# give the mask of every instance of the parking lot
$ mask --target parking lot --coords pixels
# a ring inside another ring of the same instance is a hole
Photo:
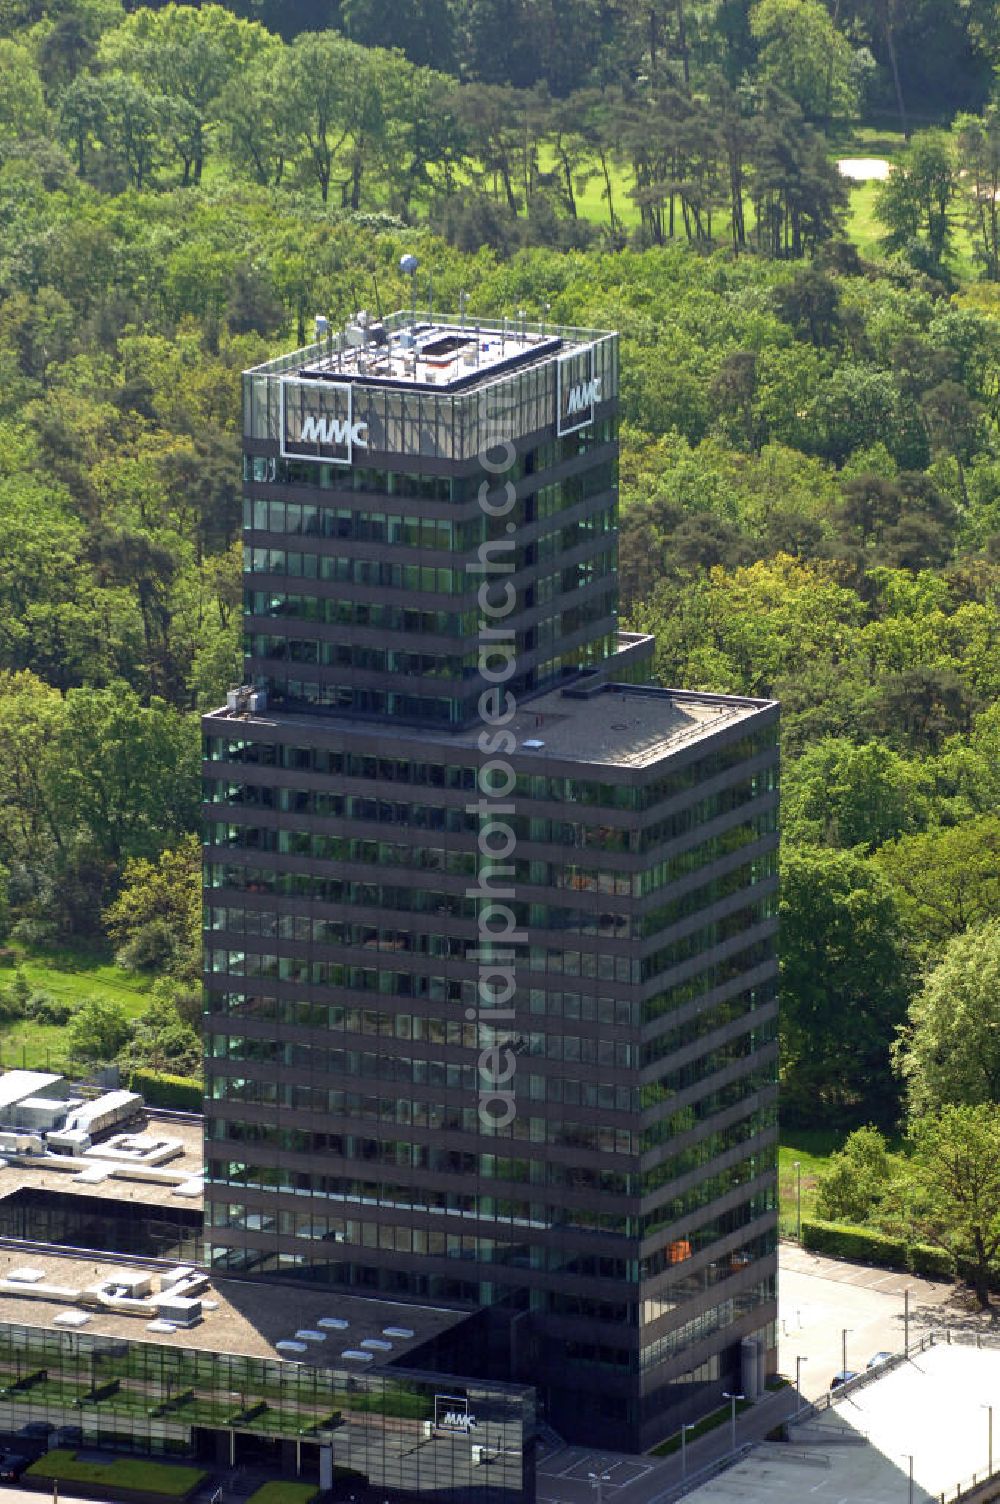
[[[802,1394],[812,1400],[826,1391],[833,1375],[841,1370],[846,1329],[847,1368],[858,1372],[877,1351],[900,1351],[904,1343],[904,1291],[910,1290],[910,1341],[932,1328],[965,1325],[969,1319],[954,1305],[954,1285],[823,1258],[787,1243],[781,1247],[779,1287],[779,1371],[795,1380],[797,1355],[804,1359],[800,1367]]]

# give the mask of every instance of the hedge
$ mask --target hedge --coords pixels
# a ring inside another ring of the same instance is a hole
[[[78,1460],[74,1452],[55,1448],[29,1466],[25,1473],[29,1478],[51,1480],[61,1483],[95,1484],[114,1489],[122,1489],[174,1499],[185,1499],[210,1477],[205,1471],[188,1466],[156,1462],[145,1459],[118,1458],[106,1463]]]
[[[870,1228],[804,1219],[802,1225],[802,1247],[834,1257],[864,1262],[885,1268],[907,1270],[916,1274],[936,1278],[954,1275],[954,1264],[944,1250],[920,1244],[910,1244]]]
[[[129,1088],[142,1096],[147,1105],[170,1109],[201,1112],[203,1104],[203,1087],[200,1081],[189,1078],[139,1069],[130,1073]]]

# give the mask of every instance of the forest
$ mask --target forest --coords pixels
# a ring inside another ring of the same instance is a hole
[[[783,703],[782,1113],[790,1128],[899,1131],[938,1112],[992,1109],[1000,1096],[1000,336],[1000,3],[990,0],[274,0],[140,7],[114,0],[0,0],[0,1041],[35,1024],[77,1063],[112,1058],[185,1076],[198,1072],[198,719],[240,674],[240,371],[304,339],[316,312],[340,320],[378,295],[386,309],[409,302],[397,265],[405,252],[421,258],[420,297],[488,316],[512,312],[622,331],[621,624],[657,633],[661,683],[779,697]],[[140,979],[151,1005],[125,1007],[103,987],[46,988],[45,958],[92,956]],[[852,187],[837,159],[875,153],[891,159],[882,181]]]

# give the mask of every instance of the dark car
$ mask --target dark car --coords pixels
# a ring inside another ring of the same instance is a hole
[[[879,1366],[891,1358],[893,1355],[890,1351],[882,1350],[873,1355],[867,1362],[866,1367],[869,1370]]]
[[[28,1457],[17,1453],[8,1453],[0,1456],[0,1481],[14,1481],[19,1479],[32,1460]]]
[[[833,1390],[842,1386],[858,1376],[855,1371],[847,1370],[842,1370],[834,1375],[830,1382],[830,1389]]]
[[[23,1427],[18,1434],[26,1438],[45,1439],[56,1429],[55,1425],[49,1422],[40,1421],[30,1423]]]

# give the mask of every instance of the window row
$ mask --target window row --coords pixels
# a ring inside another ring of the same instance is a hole
[[[460,724],[467,713],[466,701],[451,697],[419,696],[397,692],[338,684],[334,682],[305,681],[283,677],[273,672],[255,680],[259,687],[266,688],[273,707],[306,713],[322,709],[363,716],[398,719],[403,722],[429,723],[436,726]]]
[[[774,1018],[747,1030],[731,1040],[673,1070],[664,1070],[656,1081],[641,1087],[641,1105],[644,1110],[652,1109],[671,1099],[675,1094],[697,1084],[736,1061],[748,1059],[774,1042],[777,1037],[777,1020]],[[754,1015],[745,1015],[743,1021],[748,1023]]]
[[[682,962],[723,944],[746,930],[775,917],[777,913],[777,894],[773,892],[747,906],[739,908],[722,919],[716,920],[661,948],[651,955],[633,963],[633,972],[637,981],[647,983]]]
[[[205,761],[219,761],[311,772],[337,777],[359,778],[372,783],[389,783],[431,788],[476,790],[478,770],[475,766],[382,757],[329,748],[296,746],[255,741],[236,734],[205,737],[204,752]],[[563,777],[520,774],[514,790],[519,798],[639,811],[647,802],[644,789],[633,785]],[[771,767],[684,808],[670,819],[646,826],[644,850],[777,788],[777,770]],[[558,821],[540,821],[532,834],[527,826],[518,831],[524,838],[570,845],[599,844],[614,837],[605,826],[588,827],[590,839],[550,833],[576,829]]]
[[[449,502],[462,502],[477,495],[477,483],[470,477],[445,477],[376,469],[360,466],[349,467],[276,457],[254,456],[247,454],[244,458],[244,480],[249,483],[268,484],[295,484],[324,489],[367,492]]]
[[[725,1212],[686,1230],[683,1237],[672,1239],[654,1253],[639,1261],[636,1277],[644,1282],[667,1276],[672,1280],[679,1266],[699,1252],[732,1235],[775,1210],[777,1206],[776,1184],[756,1192]]]
[[[763,1174],[772,1172],[776,1165],[776,1149],[770,1148],[752,1154],[735,1164],[702,1178],[685,1192],[666,1201],[654,1211],[640,1217],[640,1236],[645,1239],[713,1202],[740,1185],[749,1184]]]
[[[659,1337],[641,1351],[641,1370],[646,1371],[665,1361],[684,1349],[733,1324],[760,1307],[776,1300],[776,1277],[770,1276],[741,1293],[708,1309],[695,1318]]]
[[[770,983],[762,987],[749,988],[725,999],[687,1019],[684,1024],[664,1032],[640,1049],[640,1063],[643,1068],[653,1065],[720,1028],[741,1018],[750,1016],[762,1008],[772,1006],[776,997],[776,983]]]
[[[243,637],[244,653],[249,657],[266,660],[413,677],[474,680],[479,677],[479,658],[476,652],[461,655],[411,651],[404,649],[390,649],[318,639],[248,632]]]
[[[243,505],[243,529],[289,536],[320,537],[364,541],[454,552],[471,551],[487,536],[484,513],[463,521],[430,518],[414,513],[387,513],[383,511],[366,511],[264,499],[245,499]]]
[[[312,1029],[415,1039],[429,1038],[440,1044],[465,1042],[453,1032],[458,1019],[433,1019],[422,1015],[323,1003],[312,1000],[282,999],[256,992],[207,993],[209,1015],[256,1019]],[[527,994],[531,1015],[628,1027],[633,1024],[640,1007],[626,999],[531,988]],[[475,1007],[478,1000],[478,984],[475,980],[438,977],[415,977],[408,973],[375,973],[375,982],[367,982],[362,990],[394,993],[398,977],[422,984],[417,992],[408,989],[405,995]]]
[[[746,1240],[710,1261],[692,1270],[693,1255],[691,1241],[687,1239],[677,1240],[670,1245],[677,1255],[676,1262],[670,1265],[668,1278],[657,1285],[657,1294],[643,1300],[640,1307],[643,1326],[672,1316],[678,1306],[736,1275],[741,1274],[754,1263],[773,1256],[777,1247],[777,1231],[773,1229]]]
[[[747,1070],[723,1086],[706,1090],[703,1095],[646,1127],[637,1136],[639,1153],[644,1154],[669,1143],[680,1134],[694,1128],[697,1124],[777,1085],[776,1053],[769,1060],[763,1063],[749,1056]]]
[[[454,1018],[433,1018],[344,1008],[339,1010],[341,1031],[479,1050],[482,1046],[479,1022]],[[517,1053],[554,1060],[624,1069],[635,1068],[639,1048],[626,1042],[563,1034],[521,1033],[513,1023],[502,1029],[494,1026],[492,1034],[505,1047],[509,1044]],[[209,1057],[258,1062],[308,1069],[319,1074],[329,1069],[341,1069],[328,1050],[317,1048],[316,1044],[288,1040],[216,1033],[207,1040],[206,1049]],[[348,1020],[353,1028],[345,1027]]]
[[[390,562],[273,548],[247,547],[243,551],[243,574],[281,575],[290,578],[314,579],[374,587],[438,594],[465,595],[478,589],[478,578],[463,567],[450,568],[399,564]]]
[[[283,618],[333,625],[356,626],[395,631],[413,635],[473,636],[478,630],[479,614],[475,609],[462,613],[422,610],[400,605],[277,591],[244,590],[243,611],[245,616]]]
[[[408,1227],[402,1223],[367,1221],[352,1218],[290,1213],[265,1214],[250,1210],[235,1201],[212,1204],[212,1214],[216,1231],[281,1234],[333,1244],[383,1250],[387,1252],[443,1258],[541,1271],[559,1272],[559,1254],[529,1241]],[[268,1174],[263,1167],[234,1162],[221,1167],[227,1172],[220,1183],[234,1187],[255,1184]]]
[[[710,991],[722,986],[768,962],[776,964],[774,938],[768,938],[734,951],[725,957],[699,968],[695,974],[655,995],[641,1005],[642,1023],[647,1024],[674,1011]]]
[[[475,1136],[487,1136],[474,1099],[468,1106],[412,1100],[397,1095],[383,1096],[338,1090],[327,1093],[327,1100],[317,1111],[363,1122],[375,1122],[400,1127],[429,1129],[435,1131],[459,1131]],[[592,1149],[601,1153],[633,1155],[638,1136],[623,1128],[532,1115],[520,1111],[506,1128],[489,1136],[541,1144],[553,1144]]]

